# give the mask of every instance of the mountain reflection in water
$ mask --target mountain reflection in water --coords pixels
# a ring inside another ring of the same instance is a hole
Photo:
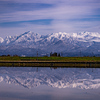
[[[31,68],[33,67],[27,68],[29,67],[23,68],[20,67],[16,68],[9,68],[11,67],[7,68],[1,67],[0,70],[0,82],[5,82],[10,84],[14,83],[14,84],[22,86],[26,88],[32,88],[37,87],[41,85],[45,85],[47,86],[59,88],[70,88],[87,89],[96,89],[100,87],[100,69],[98,68],[94,69],[96,68],[59,68],[55,69],[51,68]]]

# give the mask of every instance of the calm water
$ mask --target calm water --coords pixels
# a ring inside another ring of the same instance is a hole
[[[96,68],[97,69],[93,68],[59,68],[55,69],[51,68],[13,68],[7,68],[1,67],[0,70],[0,100],[100,100],[100,69]]]

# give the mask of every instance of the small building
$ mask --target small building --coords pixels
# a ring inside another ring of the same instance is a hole
[[[51,51],[50,56],[51,57],[60,57],[60,52],[58,55],[55,51],[53,54]]]

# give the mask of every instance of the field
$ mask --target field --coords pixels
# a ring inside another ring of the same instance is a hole
[[[100,62],[100,57],[12,57],[6,56],[4,57],[0,56],[0,61],[51,61],[55,62],[53,61],[64,62]]]
[[[96,67],[94,68],[99,67],[100,69],[100,57],[17,57],[19,56],[15,57],[6,56],[4,57],[0,57],[0,66],[8,66],[13,67],[11,66],[16,67],[90,67],[88,68],[92,67]]]

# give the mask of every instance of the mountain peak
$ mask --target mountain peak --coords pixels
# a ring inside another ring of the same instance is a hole
[[[40,40],[41,36],[40,34],[29,31],[27,32],[26,32],[17,37],[16,41],[14,41],[18,43],[19,42],[23,43],[22,42],[24,43],[25,42],[34,42],[35,40],[35,42],[39,40]]]
[[[54,38],[58,38],[56,39],[62,40],[66,38],[69,38],[70,36],[70,34],[65,32],[59,32],[57,33],[53,33],[49,34],[49,39]]]
[[[24,33],[19,36],[26,35],[32,35],[30,34],[35,35],[40,35],[38,33],[30,32],[32,31],[28,31]]]

